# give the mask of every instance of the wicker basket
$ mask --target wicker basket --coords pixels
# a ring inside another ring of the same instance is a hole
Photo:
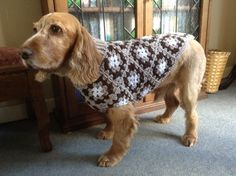
[[[224,52],[217,50],[210,50],[207,55],[207,62],[205,76],[205,80],[203,86],[203,87],[207,93],[215,93],[218,91],[221,80],[223,75],[228,58],[230,54],[230,52]]]

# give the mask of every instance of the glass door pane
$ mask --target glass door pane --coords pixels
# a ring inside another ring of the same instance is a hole
[[[176,30],[176,10],[177,12],[176,6],[177,0],[163,0],[162,3],[162,22],[161,26],[162,30],[161,28],[162,33],[175,32]]]
[[[75,15],[93,36],[107,41],[116,40],[123,40],[133,38],[135,37],[135,17],[134,13],[135,1],[133,0],[67,0],[68,7],[71,14]]]
[[[200,0],[153,0],[153,33],[156,34],[174,32],[183,32],[188,33],[194,35],[198,40],[199,36],[199,24],[200,4]]]
[[[200,0],[178,0],[178,14],[177,12],[178,26],[177,31],[180,32],[184,32],[192,34],[198,39],[199,37],[199,23],[200,5]]]

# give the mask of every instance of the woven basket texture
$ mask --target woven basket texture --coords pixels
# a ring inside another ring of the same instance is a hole
[[[230,52],[225,52],[217,50],[209,50],[207,56],[207,61],[206,70],[204,78],[205,81],[204,82],[203,87],[207,93],[216,93],[218,90],[220,85],[221,79],[222,79],[226,64],[230,54]]]

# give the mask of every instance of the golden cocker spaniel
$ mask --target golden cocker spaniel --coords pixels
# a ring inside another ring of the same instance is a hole
[[[185,110],[186,124],[185,133],[182,138],[182,141],[185,146],[193,146],[197,140],[198,116],[196,110],[197,101],[205,69],[206,61],[204,50],[198,42],[183,35],[166,35],[143,37],[145,38],[124,42],[102,43],[104,51],[98,48],[96,42],[100,41],[93,38],[79,22],[75,17],[67,13],[51,13],[42,17],[33,27],[35,34],[26,41],[22,46],[20,53],[25,65],[40,70],[36,76],[36,80],[41,81],[45,80],[49,74],[55,74],[61,76],[68,77],[76,88],[81,89],[82,94],[86,96],[86,100],[90,106],[106,112],[109,120],[105,129],[100,132],[98,137],[102,139],[114,139],[111,148],[100,157],[98,161],[98,166],[107,167],[113,166],[120,162],[129,149],[132,138],[138,127],[138,122],[135,117],[135,112],[132,103],[136,100],[150,92],[164,90],[165,94],[164,98],[166,105],[166,109],[164,114],[155,118],[156,123],[168,123],[172,115],[179,105]],[[115,82],[115,86],[112,87],[112,79],[118,79],[117,74],[121,77],[128,74],[128,78],[122,78]],[[107,105],[100,99],[102,95],[106,96]],[[104,90],[98,85],[105,84],[109,82]],[[111,90],[119,94],[117,97]],[[107,72],[108,66],[112,69]],[[160,74],[165,76],[159,79]],[[129,67],[132,71],[126,71]],[[178,96],[174,93],[178,90]],[[160,45],[162,49],[156,47]],[[140,83],[140,79],[145,83]],[[149,67],[153,67],[151,71]],[[125,52],[132,52],[128,54]]]

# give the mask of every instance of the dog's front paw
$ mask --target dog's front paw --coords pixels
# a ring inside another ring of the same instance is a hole
[[[193,135],[189,134],[186,134],[182,137],[182,141],[185,146],[190,147],[192,147],[195,143],[196,145],[197,139],[197,137]]]
[[[112,167],[119,163],[120,159],[119,159],[116,157],[111,155],[105,154],[101,156],[100,157],[98,160],[98,166],[101,167]]]
[[[100,131],[97,135],[97,139],[107,140],[108,139],[112,139],[113,137],[114,132],[112,131],[107,131],[104,130]]]
[[[169,123],[171,118],[172,117],[166,117],[162,115],[158,116],[153,120],[157,123],[164,124],[165,124]]]

